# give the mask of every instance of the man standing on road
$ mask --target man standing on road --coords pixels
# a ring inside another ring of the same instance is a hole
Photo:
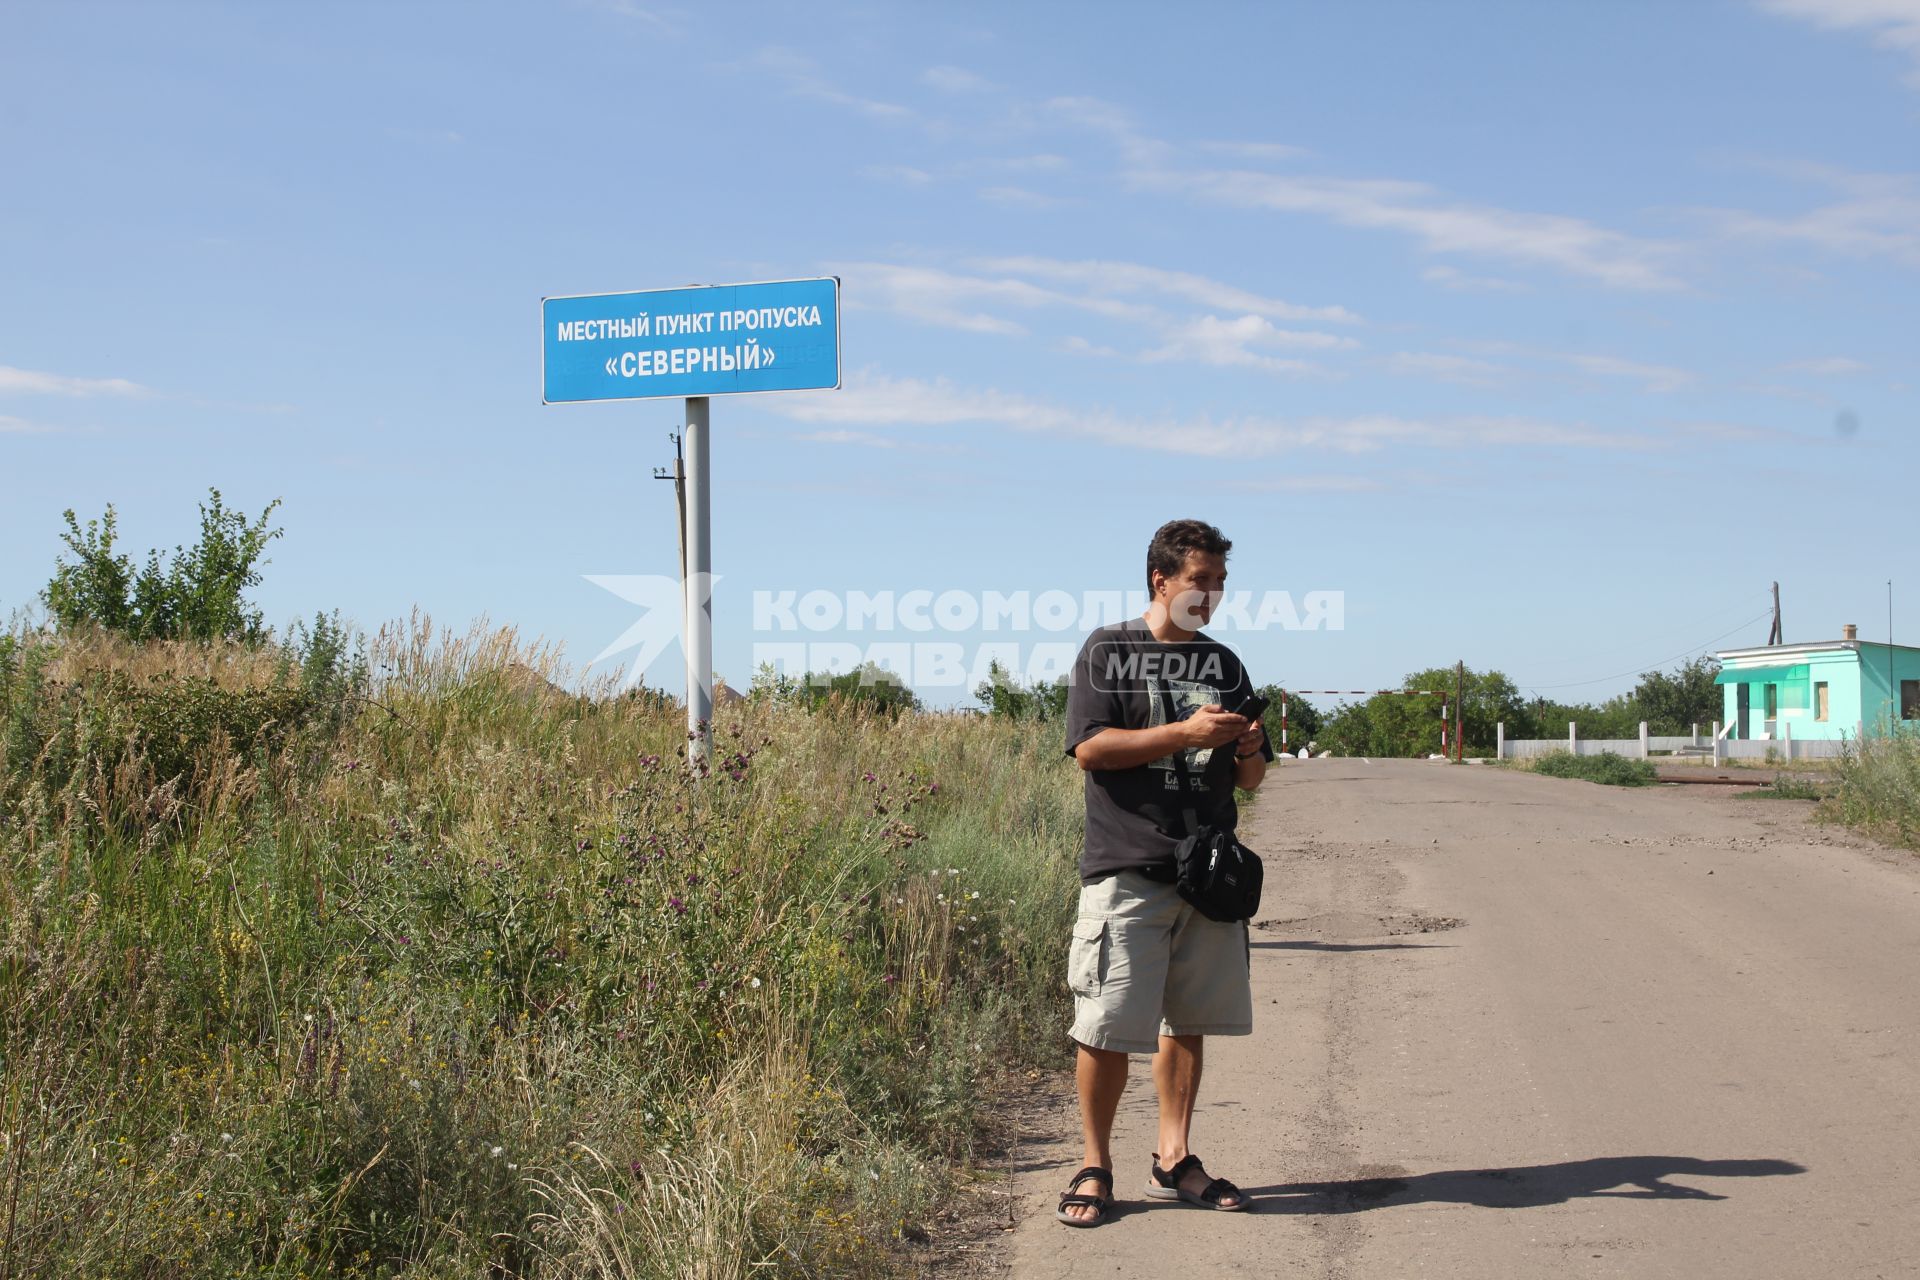
[[[1257,789],[1274,755],[1260,723],[1223,710],[1253,689],[1242,664],[1228,648],[1201,632],[1223,592],[1230,541],[1201,520],[1177,520],[1158,529],[1147,552],[1150,605],[1143,617],[1099,628],[1084,643],[1069,682],[1066,747],[1085,774],[1086,834],[1080,865],[1082,888],[1069,956],[1085,1164],[1062,1197],[1056,1217],[1074,1227],[1104,1222],[1113,1199],[1110,1133],[1133,1053],[1153,1054],[1160,1127],[1146,1194],[1226,1210],[1244,1209],[1248,1199],[1229,1180],[1211,1177],[1188,1146],[1206,1036],[1251,1033],[1248,923],[1210,921],[1181,898],[1174,882],[1174,849],[1187,833],[1183,810],[1192,807],[1197,821],[1231,829],[1235,822],[1234,788]],[[1185,761],[1189,792],[1183,792],[1175,752]]]

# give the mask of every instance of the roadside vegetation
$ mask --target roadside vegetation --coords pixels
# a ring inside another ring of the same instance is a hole
[[[1682,735],[1721,716],[1722,692],[1713,682],[1720,667],[1708,657],[1681,664],[1670,672],[1645,672],[1633,691],[1598,704],[1570,704],[1538,697],[1526,699],[1508,677],[1496,670],[1465,670],[1462,707],[1465,755],[1492,756],[1498,723],[1504,723],[1507,739],[1564,739],[1569,721],[1579,723],[1581,735],[1591,738],[1635,738],[1644,720],[1654,735]],[[1423,756],[1441,750],[1441,711],[1446,707],[1450,721],[1458,676],[1451,665],[1407,673],[1398,688],[1437,691],[1429,695],[1377,694],[1357,703],[1341,702],[1323,717],[1316,711],[1309,733],[1290,732],[1291,742],[1314,741],[1340,755],[1387,757]],[[1306,722],[1297,700],[1292,718]]]
[[[1822,802],[1823,814],[1885,840],[1910,848],[1920,848],[1920,733],[1904,728],[1858,741],[1836,763],[1837,784]]]
[[[1628,758],[1612,752],[1578,756],[1565,752],[1553,752],[1531,760],[1531,771],[1548,777],[1578,779],[1605,785],[1624,786],[1645,786],[1657,781],[1656,770],[1650,761]]]
[[[269,530],[223,509],[201,542],[259,531],[243,566],[203,545],[158,568],[152,600],[206,601],[211,630],[109,625],[142,577],[76,524],[62,570],[98,602],[0,640],[0,1277],[887,1275],[930,1219],[999,1073],[1063,1058],[1057,1005],[1081,817],[1081,778],[1060,755],[1057,726],[1025,718],[920,713],[855,697],[753,697],[720,710],[709,769],[685,769],[684,711],[656,694],[601,688],[572,695],[552,653],[505,630],[447,634],[421,616],[362,642],[330,618],[275,637],[243,601]]]

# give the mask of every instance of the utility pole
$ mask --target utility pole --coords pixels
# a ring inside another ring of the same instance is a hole
[[[1464,661],[1459,661],[1456,670],[1456,685],[1454,735],[1455,761],[1460,762],[1463,757],[1463,736],[1464,714],[1463,706],[1464,692]]]
[[[1776,580],[1772,585],[1773,611],[1771,627],[1767,643],[1770,646],[1783,644],[1783,628],[1779,592],[1779,585]]]
[[[676,531],[681,587],[680,600],[682,617],[681,636],[686,636],[687,607],[686,602],[686,505],[684,460],[682,450],[682,436],[678,433],[669,432],[669,438],[675,448],[675,457],[671,471],[662,467],[654,467],[654,479],[673,481],[676,503]],[[690,653],[686,657],[685,667],[688,679],[688,705],[691,705],[692,662]]]

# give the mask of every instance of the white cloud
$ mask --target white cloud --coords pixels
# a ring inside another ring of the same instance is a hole
[[[767,403],[770,411],[801,422],[874,427],[946,426],[975,423],[1152,452],[1207,457],[1266,457],[1307,450],[1361,456],[1394,447],[1457,450],[1480,448],[1547,447],[1646,452],[1666,447],[1665,441],[1639,434],[1517,418],[1470,416],[1428,420],[1382,415],[1283,419],[1254,415],[1219,420],[1205,414],[1184,418],[1131,418],[1100,409],[1078,409],[1001,391],[962,388],[944,378],[925,380],[862,372],[849,377],[845,390],[817,395],[792,395]]]
[[[1449,200],[1424,183],[1395,180],[1291,176],[1243,170],[1197,170],[1141,169],[1128,176],[1138,186],[1232,205],[1323,216],[1343,225],[1410,234],[1429,252],[1478,255],[1560,270],[1619,288],[1646,290],[1677,289],[1682,283],[1667,269],[1676,247],[1620,233],[1571,216],[1522,212]]]
[[[1649,392],[1671,392],[1696,381],[1695,375],[1689,371],[1674,367],[1633,361],[1611,355],[1559,351],[1506,341],[1463,340],[1449,344],[1483,355],[1497,356],[1505,359],[1571,367],[1594,376],[1637,380]],[[1443,361],[1447,357],[1432,357]]]
[[[64,431],[64,428],[35,422],[5,414],[0,414],[0,434],[49,434]]]
[[[1797,166],[1793,174],[1841,192],[1844,198],[1796,216],[1778,217],[1735,210],[1709,209],[1696,211],[1713,220],[1721,234],[1753,240],[1799,242],[1845,256],[1886,258],[1911,267],[1920,267],[1920,182],[1911,174],[1858,174],[1812,166]]]
[[[1070,335],[1061,342],[1062,349],[1071,353],[1104,358],[1117,357],[1120,353],[1112,347],[1094,343],[1083,337],[1076,335]]]
[[[1115,146],[1129,164],[1152,164],[1163,160],[1171,151],[1167,144],[1147,136],[1136,128],[1129,112],[1115,104],[1095,97],[1057,97],[1042,104],[1041,111],[1057,121],[1103,136]]]
[[[999,87],[973,72],[953,66],[933,66],[924,71],[920,77],[922,83],[939,91],[951,93],[974,93],[994,90]]]
[[[1625,378],[1642,382],[1644,389],[1651,392],[1671,392],[1693,381],[1693,375],[1686,371],[1671,367],[1641,363],[1604,355],[1570,354],[1563,357],[1568,363],[1585,372],[1599,376]]]
[[[1760,427],[1735,423],[1698,421],[1675,423],[1671,428],[1676,434],[1708,440],[1718,443],[1779,443],[1816,446],[1832,444],[1832,438],[1768,427]]]
[[[1388,370],[1397,375],[1425,376],[1469,386],[1488,387],[1499,385],[1511,376],[1512,370],[1489,362],[1462,356],[1422,352],[1398,352],[1387,361]]]
[[[1335,474],[1308,474],[1249,480],[1230,480],[1223,482],[1223,487],[1236,491],[1298,493],[1350,493],[1373,492],[1383,489],[1384,485],[1379,479],[1366,476]]]
[[[1150,331],[1154,339],[1136,358],[1151,363],[1179,360],[1219,367],[1245,367],[1278,374],[1326,374],[1328,369],[1274,352],[1345,350],[1359,345],[1352,338],[1315,330],[1277,326],[1270,315],[1353,321],[1358,318],[1341,308],[1306,308],[1263,297],[1198,276],[1123,263],[1013,258],[974,262],[985,274],[968,274],[935,267],[876,263],[844,263],[830,268],[846,280],[845,306],[873,306],[941,327],[1013,337],[1028,336],[1029,326],[1006,315],[1007,310],[1070,309]],[[1252,308],[1239,315],[1202,314],[1182,317],[1130,296],[1139,293],[1247,304]],[[1077,354],[1112,355],[1115,349],[1082,336],[1061,337],[1061,346]]]
[[[0,393],[22,393],[45,394],[84,398],[100,396],[143,397],[152,395],[153,391],[141,385],[121,378],[96,378],[69,376],[0,365]]]
[[[963,455],[973,451],[958,443],[936,439],[915,438],[842,428],[829,428],[781,437],[809,443],[910,452],[925,455]]]
[[[856,444],[874,447],[892,449],[898,446],[898,441],[877,434],[843,429],[831,429],[799,434],[795,439],[808,442],[842,444]]]
[[[640,5],[631,0],[586,0],[590,6],[615,15],[640,21],[667,31],[675,30],[675,23],[666,16],[652,8]]]
[[[973,263],[982,270],[1043,278],[1057,284],[1072,285],[1094,294],[1154,294],[1177,298],[1218,310],[1243,312],[1276,320],[1327,323],[1360,323],[1360,317],[1341,306],[1308,306],[1267,297],[1200,275],[1119,261],[1103,260],[1062,260],[1032,256],[985,258]]]
[[[1464,292],[1526,292],[1528,287],[1517,282],[1494,277],[1469,274],[1449,265],[1439,264],[1425,268],[1421,273],[1422,279],[1444,288]]]
[[[1831,356],[1790,362],[1780,367],[1782,371],[1804,373],[1822,376],[1843,376],[1867,372],[1870,367],[1867,363],[1850,357],[1840,356]]]
[[[1238,159],[1256,162],[1277,162],[1301,158],[1311,154],[1307,149],[1293,145],[1263,142],[1205,141],[1198,144],[1199,149],[1212,153],[1226,155]]]
[[[1761,8],[1778,15],[1802,19],[1829,29],[1844,30],[1864,29],[1871,32],[1876,43],[1909,56],[1915,65],[1905,79],[1909,85],[1920,88],[1920,0],[1761,0]]]
[[[826,78],[813,60],[795,51],[779,47],[768,47],[757,52],[751,60],[751,66],[777,76],[791,94],[847,108],[871,117],[884,120],[908,120],[918,118],[912,110],[898,104],[862,97],[843,90]]]
[[[977,193],[981,199],[1007,207],[1040,210],[1052,209],[1067,203],[1062,199],[1015,186],[996,186],[983,189]]]
[[[1131,323],[1155,320],[1152,308],[1112,299],[1071,295],[1007,276],[993,277],[969,276],[929,267],[857,262],[838,265],[832,269],[848,283],[845,292],[848,306],[860,306],[868,294],[878,306],[931,324],[968,331],[1018,336],[1026,334],[1026,326],[979,308],[983,303],[1023,308],[1068,307]]]
[[[933,182],[933,175],[925,170],[906,165],[895,165],[889,166],[874,165],[865,167],[859,172],[871,180],[895,183],[908,186],[924,186]]]
[[[1148,361],[1186,360],[1208,365],[1250,367],[1283,374],[1321,374],[1327,371],[1310,362],[1267,355],[1257,348],[1290,349],[1324,349],[1355,345],[1354,340],[1321,333],[1281,330],[1262,316],[1248,315],[1228,320],[1209,315],[1173,327],[1163,346],[1143,353],[1142,358]]]
[[[1065,157],[1051,153],[1037,153],[982,162],[985,166],[1015,172],[1055,172],[1069,167],[1070,163]]]

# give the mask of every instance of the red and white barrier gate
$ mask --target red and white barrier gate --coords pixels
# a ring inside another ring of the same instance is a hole
[[[1288,695],[1345,696],[1369,697],[1383,695],[1408,696],[1435,696],[1446,698],[1450,694],[1441,690],[1380,689],[1373,690],[1291,690],[1281,689],[1280,694],[1281,732],[1281,754],[1288,752]],[[1461,734],[1456,723],[1451,745],[1449,739],[1449,706],[1443,702],[1440,709],[1441,726],[1440,735],[1441,754],[1446,755],[1450,744],[1457,760],[1462,753]]]

